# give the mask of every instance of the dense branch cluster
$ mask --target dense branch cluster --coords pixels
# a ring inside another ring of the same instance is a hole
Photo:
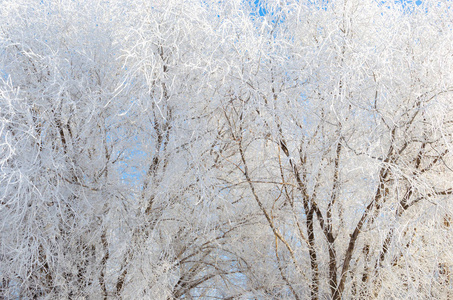
[[[4,0],[0,18],[0,299],[385,299],[453,297],[453,201],[453,71],[453,11],[448,1],[404,5],[378,1],[341,0],[333,1],[220,1],[92,1],[72,0],[52,1]]]

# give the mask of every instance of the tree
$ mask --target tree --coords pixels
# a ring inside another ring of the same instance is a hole
[[[249,194],[261,211],[269,228],[275,237],[275,259],[272,264],[279,269],[284,290],[276,292],[279,297],[307,298],[309,290],[312,299],[330,297],[334,299],[359,297],[374,298],[402,297],[406,294],[445,297],[447,288],[440,283],[444,278],[440,275],[433,285],[435,274],[447,274],[439,266],[451,265],[450,255],[434,245],[447,243],[449,236],[444,218],[451,213],[448,203],[453,188],[445,181],[451,171],[451,127],[451,76],[445,67],[452,62],[444,50],[452,47],[444,44],[450,38],[439,38],[439,34],[451,35],[451,28],[446,28],[443,19],[451,17],[451,12],[441,6],[408,13],[374,3],[341,2],[337,1],[323,8],[310,4],[283,8],[279,6],[268,8],[271,27],[264,35],[263,53],[252,67],[235,77],[247,78],[243,84],[231,81],[237,92],[231,98],[232,108],[225,113],[226,122],[230,125],[231,138],[236,141],[237,165]],[[415,255],[422,248],[434,254]],[[282,54],[271,57],[275,48]],[[311,267],[309,272],[302,272],[307,264]],[[417,24],[435,24],[422,27]]]
[[[266,299],[417,298],[448,298],[451,294],[452,188],[452,115],[453,74],[451,11],[447,2],[399,5],[372,1],[290,1],[286,3],[234,1],[167,1],[148,3],[116,1],[90,3],[69,1],[51,2],[3,1],[1,15],[0,152],[0,296],[7,298],[53,298],[236,299],[255,298]]]

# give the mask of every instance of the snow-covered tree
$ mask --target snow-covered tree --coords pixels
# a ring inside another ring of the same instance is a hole
[[[82,298],[107,299],[236,299],[447,298],[452,296],[452,171],[453,13],[448,1],[406,3],[348,0],[326,1],[131,1],[54,1],[4,0],[0,18],[0,298],[71,299]]]

